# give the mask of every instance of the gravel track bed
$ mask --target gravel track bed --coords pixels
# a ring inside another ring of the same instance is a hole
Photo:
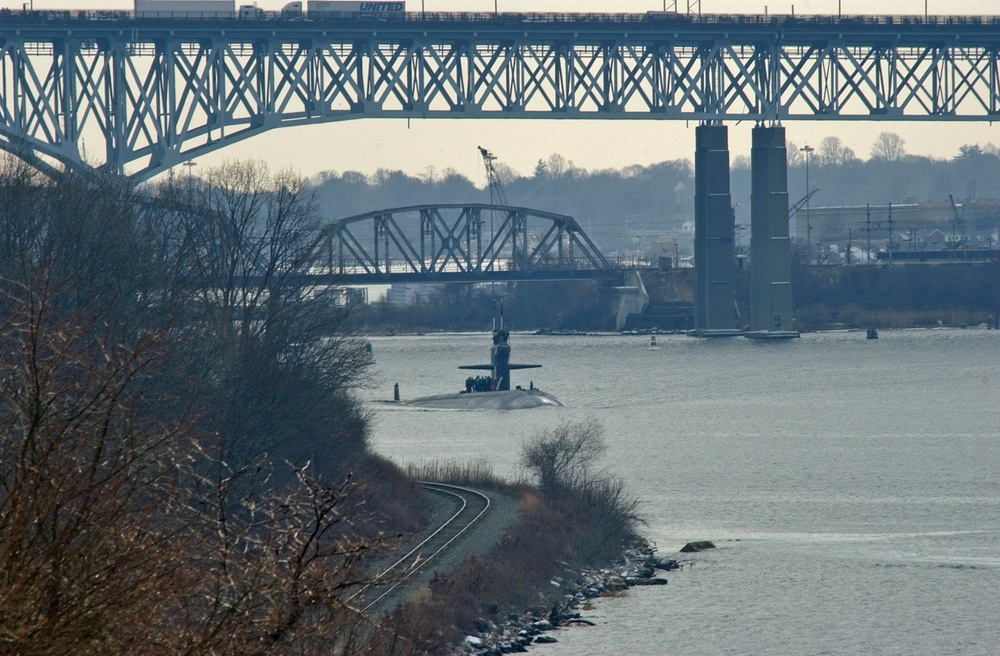
[[[428,565],[386,599],[382,606],[383,612],[404,601],[412,594],[427,587],[434,575],[450,572],[471,556],[486,554],[499,542],[507,528],[519,519],[518,499],[514,496],[476,488],[490,498],[491,504],[486,513],[470,528],[457,539],[450,548],[441,553]],[[399,553],[404,553],[429,535],[458,510],[459,502],[444,496],[427,492],[434,506],[429,528],[410,542],[409,546],[400,549]]]

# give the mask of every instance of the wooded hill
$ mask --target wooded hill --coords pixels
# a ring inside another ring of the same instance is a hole
[[[502,164],[503,152],[499,150],[497,167],[510,204],[574,216],[605,253],[636,248],[635,231],[676,231],[693,216],[693,164],[687,159],[621,169],[585,170],[557,153],[539,160],[533,172],[516,172]],[[811,201],[811,207],[922,202],[948,203],[949,193],[956,201],[1000,198],[1000,154],[993,144],[969,144],[957,146],[954,158],[940,159],[907,154],[905,142],[893,133],[882,133],[865,158],[846,147],[838,137],[828,137],[816,145],[809,162],[809,184],[819,190]],[[374,210],[418,204],[489,202],[489,193],[453,170],[437,171],[429,169],[418,177],[382,168],[370,176],[353,171],[324,173],[311,180],[318,193],[320,213],[326,219],[341,218]],[[750,190],[749,154],[731,152],[731,190],[738,224],[749,224]],[[806,194],[806,162],[799,144],[788,142],[789,199],[792,203]]]

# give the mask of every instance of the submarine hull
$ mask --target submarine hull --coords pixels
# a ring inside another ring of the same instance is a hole
[[[539,390],[530,390],[517,389],[512,390],[446,394],[416,398],[403,403],[403,405],[414,407],[445,409],[478,410],[504,410],[527,409],[546,406],[563,407],[562,403],[550,395]]]

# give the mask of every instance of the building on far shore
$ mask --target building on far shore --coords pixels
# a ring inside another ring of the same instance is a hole
[[[1000,226],[1000,200],[976,200],[954,203],[911,203],[862,206],[812,207],[808,214],[802,209],[793,218],[793,233],[801,243],[810,232],[815,261],[830,264],[843,263],[847,253],[865,253],[870,245],[872,257],[877,253],[921,253],[959,251],[997,251]],[[925,254],[911,259],[929,259]],[[852,263],[862,263],[853,257]]]
[[[443,290],[444,285],[440,284],[393,284],[388,289],[386,293],[386,300],[389,305],[398,306],[411,305],[428,301]]]

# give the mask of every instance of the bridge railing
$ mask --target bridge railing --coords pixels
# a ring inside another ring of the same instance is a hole
[[[375,23],[379,24],[416,22],[449,24],[464,23],[516,24],[520,25],[577,23],[645,25],[655,28],[671,25],[774,27],[897,27],[973,27],[994,28],[1000,25],[1000,16],[843,15],[749,14],[689,14],[653,11],[642,13],[433,12],[410,11],[404,14],[379,16],[348,13],[329,13],[304,20],[286,17],[279,11],[266,11],[257,18],[241,18],[228,12],[208,14],[204,12],[159,12],[154,16],[147,14],[138,19],[131,10],[41,10],[0,8],[0,23],[38,23],[92,21],[155,21],[173,20],[198,22],[213,21],[234,21],[244,24],[264,23],[273,21],[303,23]]]

